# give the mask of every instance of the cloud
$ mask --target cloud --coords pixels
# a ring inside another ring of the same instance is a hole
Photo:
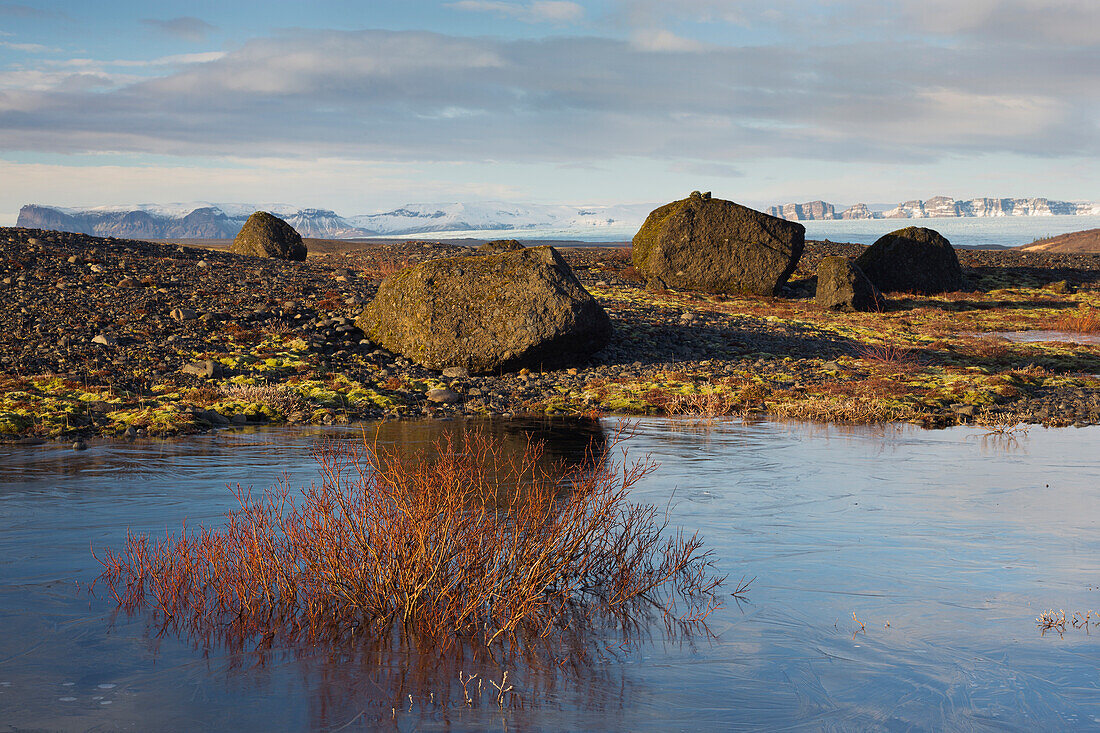
[[[23,43],[0,41],[0,47],[28,53],[54,53],[60,51],[60,49],[55,48],[33,43]]]
[[[647,29],[643,28],[636,31],[632,36],[632,43],[639,49],[656,52],[696,52],[703,49],[704,45],[697,41],[679,36],[672,32],[664,29]]]
[[[687,160],[675,162],[669,167],[673,172],[697,176],[729,178],[740,178],[745,176],[744,172],[734,165],[728,163],[713,161],[698,161]]]
[[[193,42],[201,42],[211,33],[217,30],[216,27],[198,18],[186,16],[169,19],[154,19],[148,18],[140,20],[144,24],[181,39]]]
[[[531,23],[547,22],[565,24],[579,22],[584,16],[585,12],[583,7],[577,3],[566,0],[537,0],[528,3],[508,2],[500,0],[459,0],[446,6],[465,11],[486,12]]]
[[[55,13],[37,8],[21,4],[4,2],[0,4],[0,16],[14,17],[19,18],[34,18],[53,17]]]
[[[938,34],[974,36],[998,42],[1027,40],[1032,43],[1051,42],[1090,45],[1096,43],[1096,31],[1100,26],[1100,4],[1094,0],[968,0],[962,3],[955,0],[922,0],[918,2],[904,0],[897,3],[903,19],[919,24],[924,29]]]
[[[300,31],[252,40],[227,53],[146,69],[152,75],[105,90],[83,91],[75,80],[66,87],[43,87],[44,80],[0,83],[0,149],[63,152],[118,151],[171,154],[409,161],[484,161],[568,163],[630,157],[670,161],[739,161],[780,156],[808,160],[932,161],[960,155],[1002,153],[1045,156],[1100,156],[1100,133],[1094,112],[1100,105],[1100,45],[948,44],[919,37],[816,45],[803,42],[745,46],[655,44],[663,53],[630,40],[566,37],[508,40],[415,32]],[[100,68],[92,64],[80,69],[94,75]]]

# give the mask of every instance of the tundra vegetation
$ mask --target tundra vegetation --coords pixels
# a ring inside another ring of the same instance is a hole
[[[936,294],[890,293],[881,312],[839,312],[819,307],[811,297],[817,264],[825,256],[857,257],[862,246],[810,242],[782,296],[711,294],[649,286],[632,267],[629,248],[567,248],[559,252],[614,325],[611,341],[591,359],[566,368],[534,368],[482,375],[441,374],[378,347],[354,323],[385,277],[423,260],[471,256],[473,249],[433,243],[357,244],[309,243],[311,255],[305,262],[240,257],[223,251],[10,229],[0,239],[0,264],[8,287],[0,333],[0,436],[8,440],[71,436],[174,435],[229,425],[341,423],[390,417],[605,414],[650,415],[695,413],[866,422],[905,420],[932,426],[1013,421],[1062,425],[1100,422],[1100,345],[1073,341],[1098,329],[1100,298],[1100,255],[957,251],[968,289]],[[1037,342],[1011,342],[998,334],[1021,331],[1072,332]]]

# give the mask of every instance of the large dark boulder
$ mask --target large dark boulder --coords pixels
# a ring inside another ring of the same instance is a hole
[[[504,371],[525,367],[557,367],[582,360],[608,343],[612,331],[609,316],[578,281],[570,268],[553,247],[543,246],[501,253],[434,260],[408,267],[381,282],[377,295],[355,322],[373,341],[428,368],[440,370],[462,366],[474,374]]]
[[[719,293],[775,295],[793,271],[803,251],[805,228],[800,224],[773,217],[729,201],[711,198],[709,194],[694,192],[688,198],[670,203],[652,211],[633,240],[632,266],[645,278],[671,287]]]
[[[508,239],[504,240],[495,240],[487,242],[476,248],[480,252],[491,253],[511,251],[516,251],[526,248],[523,244],[517,240],[513,239]]]
[[[816,303],[823,308],[844,311],[882,311],[885,306],[885,301],[880,292],[859,268],[846,257],[830,256],[820,260],[817,271],[817,280]]]
[[[934,230],[918,227],[908,227],[887,234],[880,238],[857,258],[855,263],[881,292],[909,292],[923,294],[931,294],[963,290],[966,284],[956,252],[947,239]]]
[[[251,215],[237,235],[231,247],[230,252],[252,256],[300,261],[306,259],[307,250],[300,234],[287,222],[267,212],[257,211]]]

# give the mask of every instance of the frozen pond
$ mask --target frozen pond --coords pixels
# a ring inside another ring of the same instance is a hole
[[[1023,343],[1058,342],[1092,345],[1100,344],[1100,334],[1095,334],[1048,330],[1027,330],[1021,331],[985,332],[974,334],[978,336],[991,338],[1000,337],[1012,342]]]
[[[515,691],[508,707],[442,705],[420,692],[446,689],[465,660],[425,666],[414,652],[389,643],[363,650],[322,648],[209,648],[169,635],[158,637],[143,616],[114,618],[113,603],[84,591],[100,570],[89,547],[122,546],[127,527],[157,533],[202,521],[213,525],[234,503],[226,482],[267,486],[285,469],[295,484],[307,483],[316,475],[308,451],[316,435],[279,431],[197,437],[174,442],[95,445],[81,454],[57,445],[0,449],[0,722],[17,729],[244,730],[428,729],[473,730],[1001,729],[1005,730],[1076,729],[1100,727],[1100,627],[1041,632],[1034,619],[1046,609],[1100,610],[1100,464],[1093,453],[1100,429],[1032,430],[1014,437],[986,436],[971,427],[929,432],[909,427],[863,428],[648,420],[627,446],[633,455],[652,453],[662,467],[635,489],[633,499],[663,505],[673,496],[673,524],[702,533],[731,579],[756,576],[745,603],[730,602],[710,618],[714,638],[668,643],[657,630],[641,647],[607,649],[557,670],[477,664],[482,676],[508,672]],[[535,431],[560,458],[576,458],[599,429],[590,423],[495,423],[500,432]],[[405,423],[382,438],[415,445],[462,424]]]

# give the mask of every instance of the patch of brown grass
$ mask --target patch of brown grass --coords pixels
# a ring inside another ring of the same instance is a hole
[[[529,445],[520,453],[508,452],[505,442],[468,431],[453,445],[450,438],[436,444],[436,456],[404,454],[390,447],[328,442],[314,448],[322,480],[293,497],[285,482],[257,497],[237,487],[240,508],[228,515],[225,527],[170,534],[160,541],[129,533],[125,550],[105,552],[101,580],[127,613],[149,607],[166,626],[198,636],[333,638],[359,631],[384,633],[393,627],[446,644],[473,637],[486,643],[545,638],[601,621],[629,629],[655,610],[669,623],[701,623],[721,601],[716,592],[726,578],[715,575],[713,558],[698,536],[667,531],[667,516],[653,506],[628,503],[629,489],[656,467],[647,460],[627,464],[610,461],[619,438],[563,484],[540,467],[541,446]]]
[[[887,400],[871,397],[811,397],[801,400],[776,404],[772,411],[777,417],[802,421],[868,423],[879,423],[911,419],[916,416],[912,409]]]
[[[855,347],[856,355],[862,360],[871,364],[899,372],[910,372],[918,370],[922,366],[916,354],[911,348],[891,343],[882,343],[880,344],[860,344]]]
[[[1063,331],[1084,334],[1093,334],[1100,333],[1100,317],[1094,308],[1086,307],[1073,311],[1067,311],[1054,320],[1050,330]]]
[[[733,394],[713,392],[711,393],[675,394],[665,401],[663,408],[670,415],[683,415],[709,417],[716,417],[734,414],[741,403]]]
[[[264,404],[284,416],[303,411],[308,407],[308,403],[298,391],[284,385],[274,384],[250,385],[243,385],[233,384],[224,390],[226,397],[244,402]]]

